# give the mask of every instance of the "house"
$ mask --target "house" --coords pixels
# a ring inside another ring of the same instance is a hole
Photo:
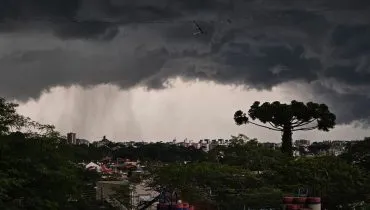
[[[209,152],[210,149],[209,144],[203,144],[205,143],[201,144],[201,147],[200,148],[205,152]]]
[[[88,140],[84,139],[76,139],[77,145],[85,145],[89,146],[90,144],[90,142]]]
[[[96,142],[96,146],[99,147],[106,146],[111,143],[113,143],[107,139],[106,140],[106,136],[103,136],[103,139],[100,141]]]
[[[298,141],[297,139],[294,143],[294,145],[298,147],[303,146],[309,146],[311,144],[310,141],[311,140],[300,139]]]
[[[276,143],[268,142],[262,142],[264,143],[260,143],[258,144],[265,148],[272,149],[276,149],[280,146]]]

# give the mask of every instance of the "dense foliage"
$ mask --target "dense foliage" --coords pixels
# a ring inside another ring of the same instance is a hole
[[[342,155],[342,158],[346,160],[350,163],[360,166],[370,171],[370,137],[366,137],[363,141],[359,141],[353,142],[348,144],[347,147],[348,152]]]
[[[90,184],[90,189],[93,189],[93,184],[98,177],[86,172],[70,161],[70,157],[59,148],[60,145],[56,139],[44,138],[27,138],[20,133],[16,133],[0,137],[0,166],[1,170],[0,175],[0,209],[76,209],[82,207],[78,209],[88,209],[88,200],[82,198],[83,193],[89,188],[87,184]]]
[[[196,149],[193,147],[180,147],[176,145],[173,145],[165,143],[155,143],[149,144],[137,143],[133,146],[125,146],[112,153],[114,157],[125,157],[131,159],[137,160],[138,159],[142,161],[149,161],[172,162],[195,161],[201,161],[205,160],[206,153],[201,150]]]
[[[86,210],[95,208],[90,204],[94,203],[95,198],[87,198],[84,192],[94,190],[94,185],[99,176],[94,173],[88,173],[76,164],[75,160],[74,153],[67,149],[58,133],[54,131],[54,127],[49,125],[45,125],[35,122],[28,118],[18,114],[16,110],[17,105],[6,101],[0,97],[0,203],[0,209],[15,210],[19,209],[36,210],[42,210],[46,209],[51,210],[64,209],[68,210],[77,209]]]
[[[368,200],[370,193],[369,171],[359,165],[351,164],[341,157],[329,156],[303,157],[296,159],[291,159],[277,150],[265,148],[253,139],[245,142],[236,137],[237,144],[233,144],[228,147],[218,147],[208,153],[208,162],[188,164],[172,164],[157,168],[151,180],[151,186],[165,186],[171,189],[177,189],[183,198],[193,203],[202,204],[202,209],[213,209],[217,207],[221,209],[232,209],[255,208],[274,208],[278,209],[283,195],[297,195],[300,189],[305,189],[310,196],[322,196],[324,208],[337,209],[341,206],[349,208],[348,205]]]
[[[218,162],[226,165],[235,166],[254,171],[262,171],[271,169],[277,166],[279,164],[289,159],[279,151],[271,149],[264,147],[258,143],[256,139],[247,140],[246,142],[240,141],[240,135],[231,139],[231,144],[228,146],[219,146],[215,148],[208,153],[208,160],[212,162]],[[232,143],[236,141],[238,143]]]
[[[224,209],[242,209],[244,205],[256,208],[265,207],[266,203],[272,206],[278,206],[282,195],[280,190],[264,185],[263,180],[252,172],[248,170],[222,164],[208,163],[204,163],[180,165],[176,164],[169,165],[159,169],[154,174],[151,181],[153,187],[159,185],[166,188],[179,191],[182,198],[192,203],[201,204],[205,208],[213,209],[217,207]],[[260,202],[254,199],[259,194],[264,201]]]

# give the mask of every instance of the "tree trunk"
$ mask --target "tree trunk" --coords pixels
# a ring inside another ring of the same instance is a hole
[[[282,147],[281,149],[284,154],[286,154],[291,157],[293,156],[292,138],[292,129],[291,125],[287,125],[283,127],[282,142]]]

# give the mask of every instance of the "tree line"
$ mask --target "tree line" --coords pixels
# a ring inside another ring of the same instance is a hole
[[[282,197],[288,195],[297,196],[300,189],[308,192],[308,196],[318,196],[322,198],[324,207],[328,209],[352,209],[349,207],[362,202],[369,202],[370,190],[370,179],[369,172],[370,160],[362,161],[364,156],[370,155],[370,149],[365,152],[362,149],[364,144],[370,147],[370,140],[366,139],[355,144],[345,153],[340,156],[329,155],[310,157],[291,158],[277,150],[270,149],[257,144],[253,141],[242,144],[237,144],[226,147],[220,146],[209,152],[206,161],[185,164],[175,163],[153,169],[154,176],[150,177],[152,187],[166,186],[171,189],[179,191],[185,200],[203,205],[202,209],[242,209],[246,206],[253,209],[272,208],[279,209]]]
[[[95,198],[87,198],[84,192],[92,190],[94,182],[99,179],[99,175],[82,170],[76,163],[101,159],[108,155],[114,158],[138,159],[147,164],[150,173],[146,179],[149,186],[156,189],[165,187],[178,192],[182,199],[191,202],[201,209],[209,209],[278,208],[283,195],[294,195],[303,189],[307,190],[309,195],[322,197],[324,206],[329,209],[349,209],[349,206],[363,201],[368,202],[370,193],[370,138],[348,145],[347,152],[339,156],[324,156],[293,158],[290,151],[291,137],[284,138],[296,129],[295,125],[312,124],[309,128],[327,131],[335,126],[335,118],[324,105],[306,104],[292,102],[291,106],[274,103],[260,106],[258,102],[253,104],[248,118],[244,113],[237,112],[234,118],[237,124],[245,123],[263,125],[267,123],[279,128],[286,146],[280,151],[261,146],[256,139],[249,139],[238,136],[233,138],[229,146],[219,146],[207,153],[192,147],[187,148],[163,143],[145,144],[137,143],[133,146],[125,146],[113,151],[108,147],[98,147],[82,145],[70,145],[66,143],[53,126],[40,124],[20,115],[16,111],[16,104],[0,99],[0,209],[95,209],[91,204]],[[249,120],[249,116],[253,120],[260,119],[262,124]],[[289,121],[291,125],[290,130],[284,129]],[[262,114],[262,109],[271,114]],[[300,114],[304,111],[310,114]]]

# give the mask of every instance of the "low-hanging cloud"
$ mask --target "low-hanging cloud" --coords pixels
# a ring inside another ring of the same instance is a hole
[[[370,87],[370,12],[370,2],[357,0],[309,0],[295,1],[273,0],[200,0],[161,0],[157,1],[143,0],[128,1],[110,0],[44,0],[38,1],[0,0],[0,67],[2,74],[0,78],[0,94],[7,97],[25,100],[38,97],[43,90],[56,86],[67,86],[75,84],[90,86],[107,83],[116,84],[123,88],[142,86],[157,89],[166,87],[168,79],[176,77],[191,79],[211,80],[223,84],[238,84],[259,89],[269,89],[282,83],[298,81],[307,83],[323,101],[338,107],[338,118],[341,123],[351,122],[355,120],[367,120],[370,114],[363,110],[370,104],[368,91]],[[197,22],[205,33],[194,35],[197,29],[192,21]],[[328,81],[338,85],[327,85]]]

